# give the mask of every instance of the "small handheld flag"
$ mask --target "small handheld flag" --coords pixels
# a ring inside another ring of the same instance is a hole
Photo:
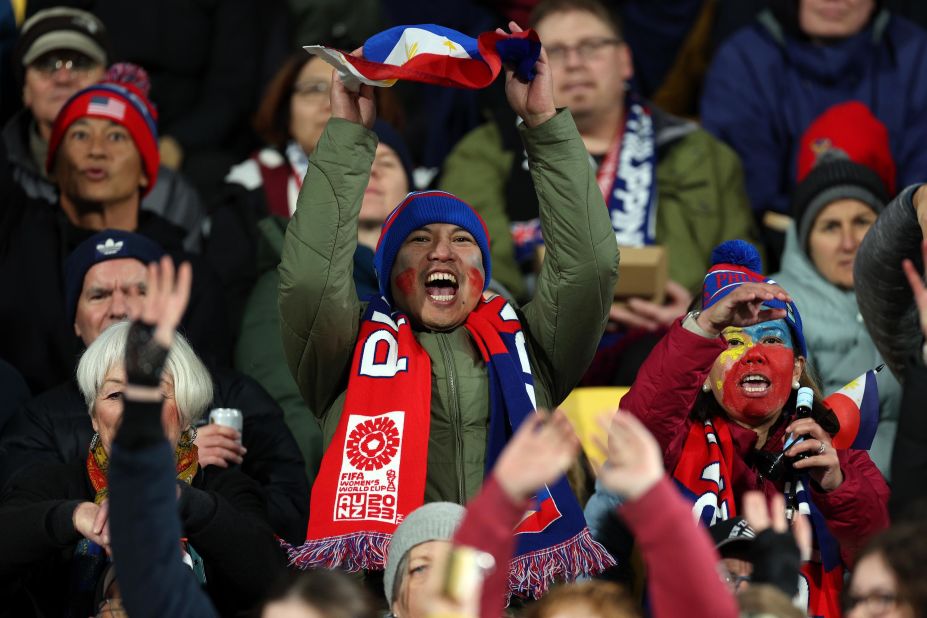
[[[840,423],[840,429],[831,442],[835,448],[867,450],[871,447],[879,421],[879,401],[876,374],[885,365],[880,365],[877,369],[868,371],[842,388],[825,398],[823,402],[837,417]]]
[[[488,86],[498,76],[503,63],[513,66],[519,78],[529,81],[535,76],[534,66],[540,54],[541,45],[537,34],[532,30],[510,34],[484,32],[476,40],[455,30],[432,24],[410,26],[397,26],[375,35],[364,42],[362,59],[336,49],[318,45],[303,47],[307,52],[318,56],[337,69],[347,88],[356,91],[361,83],[384,87],[392,86],[399,79],[445,86],[478,89]]]

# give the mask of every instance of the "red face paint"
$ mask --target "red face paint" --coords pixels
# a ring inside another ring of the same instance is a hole
[[[406,296],[410,295],[414,285],[416,277],[416,272],[414,268],[409,268],[395,276],[395,285]]]
[[[483,289],[485,280],[483,274],[476,268],[470,268],[467,273],[469,288],[468,295],[472,298],[481,296]]]
[[[747,351],[723,376],[722,402],[724,407],[735,419],[752,420],[763,420],[782,408],[790,395],[794,363],[794,353],[792,349],[781,345],[759,344]],[[770,383],[764,393],[748,393],[741,383],[744,377],[749,375],[763,375]]]

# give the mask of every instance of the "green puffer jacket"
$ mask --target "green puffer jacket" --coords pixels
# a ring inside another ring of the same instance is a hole
[[[321,417],[326,445],[331,441],[342,412],[349,371],[364,307],[358,300],[351,275],[358,216],[376,146],[376,135],[355,123],[333,118],[328,124],[313,155],[295,213],[287,229],[280,267],[279,299],[284,347],[290,368],[310,409]],[[603,331],[617,276],[618,253],[615,239],[580,138],[568,111],[562,111],[539,127],[522,131],[541,205],[543,225],[549,245],[535,300],[519,311],[528,346],[538,406],[551,407],[560,403],[575,385],[590,362]],[[475,494],[483,480],[489,411],[488,378],[484,364],[465,327],[444,333],[416,331],[416,338],[431,358],[432,394],[425,500],[463,503]]]
[[[713,248],[725,240],[740,238],[751,242],[759,248],[755,224],[745,189],[741,165],[735,152],[692,123],[672,116],[652,107],[658,164],[656,172],[657,194],[656,242],[667,247],[669,258],[669,277],[697,295],[700,291]],[[492,237],[493,277],[519,299],[526,298],[527,291],[524,278],[516,261],[506,206],[506,188],[516,152],[506,146],[497,122],[489,122],[474,130],[462,139],[445,161],[440,188],[461,197],[482,215]],[[587,154],[584,161],[595,163]]]

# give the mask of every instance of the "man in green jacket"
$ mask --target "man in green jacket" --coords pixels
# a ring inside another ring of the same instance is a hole
[[[331,442],[342,415],[352,360],[358,340],[363,310],[351,277],[359,211],[377,143],[371,128],[375,114],[371,88],[362,85],[359,93],[349,93],[336,75],[332,90],[332,116],[311,160],[296,211],[288,227],[279,268],[281,325],[287,362],[310,409],[321,418],[326,446]],[[533,82],[522,83],[507,72],[506,90],[510,105],[526,122],[521,130],[537,191],[549,255],[540,274],[536,298],[516,313],[523,329],[537,407],[552,408],[562,401],[578,381],[593,356],[606,321],[617,274],[618,250],[584,146],[568,111],[554,108],[549,67],[542,53]],[[490,407],[488,368],[464,323],[480,299],[489,277],[490,256],[483,253],[479,231],[437,221],[408,233],[391,260],[378,261],[381,291],[411,323],[415,339],[430,359],[430,408],[424,500],[463,503],[475,494],[484,477]],[[444,282],[428,281],[437,273]]]
[[[530,22],[550,55],[556,105],[570,109],[588,154],[586,160],[606,199],[620,246],[663,245],[668,253],[669,280],[666,290],[667,303],[662,306],[640,299],[612,307],[612,325],[652,329],[667,325],[686,312],[693,295],[699,292],[712,249],[726,239],[756,240],[755,226],[744,186],[742,168],[735,152],[692,123],[669,115],[627,90],[626,83],[633,75],[631,52],[613,15],[596,0],[546,0],[536,5]],[[493,119],[465,136],[445,161],[440,187],[468,201],[483,216],[493,239],[493,277],[521,301],[531,295],[525,274],[535,270],[538,241],[537,210],[523,152],[516,135],[516,118],[507,110],[498,110]]]

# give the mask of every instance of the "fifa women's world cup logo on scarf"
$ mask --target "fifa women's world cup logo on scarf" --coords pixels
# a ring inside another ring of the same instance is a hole
[[[399,472],[404,414],[399,410],[374,417],[359,415],[349,415],[347,434],[337,488],[334,517],[335,521],[357,521],[369,519],[398,524],[397,515],[398,492],[396,479]]]

